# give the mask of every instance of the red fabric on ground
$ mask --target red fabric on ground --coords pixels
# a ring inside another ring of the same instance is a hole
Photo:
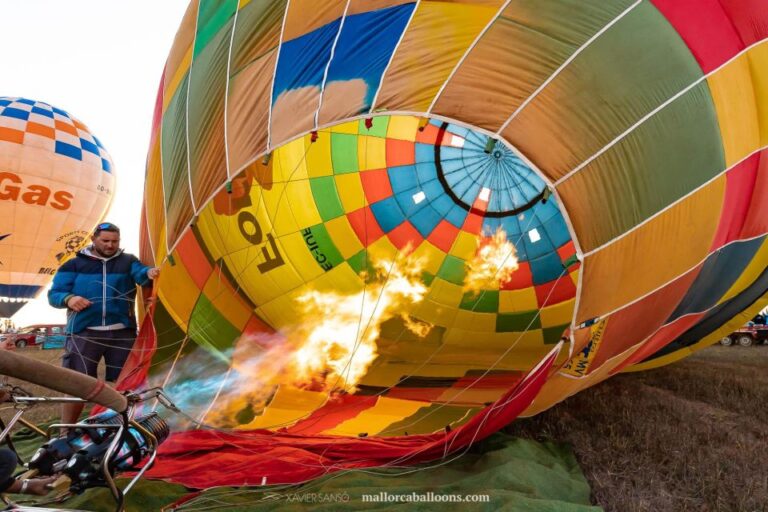
[[[514,388],[497,401],[484,409],[467,423],[448,433],[394,437],[353,438],[329,436],[309,436],[263,430],[241,431],[198,430],[173,433],[167,441],[161,445],[155,465],[144,475],[149,478],[160,479],[196,488],[207,488],[219,486],[264,485],[299,483],[339,470],[383,466],[407,466],[440,459],[457,452],[497,431],[515,419],[535,398],[545,381],[560,349],[560,344]]]
[[[160,447],[154,466],[144,474],[146,478],[164,480],[199,489],[221,486],[266,485],[300,483],[338,470],[386,466],[390,467],[407,466],[445,458],[494,433],[514,420],[531,404],[545,382],[561,348],[559,343],[544,359],[501,398],[481,411],[467,423],[451,432],[425,435],[359,438],[302,434],[264,430],[228,431],[203,429],[173,433]],[[155,330],[150,313],[142,324],[136,343],[116,386],[118,390],[140,390],[146,387],[147,372],[156,349]],[[172,414],[161,410],[161,416]]]

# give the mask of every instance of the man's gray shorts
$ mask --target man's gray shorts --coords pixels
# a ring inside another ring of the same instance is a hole
[[[87,329],[79,333],[68,335],[62,362],[62,366],[97,378],[97,366],[103,356],[106,366],[106,375],[105,380],[112,382],[116,381],[133,346],[136,338],[136,330],[131,328],[103,331]]]

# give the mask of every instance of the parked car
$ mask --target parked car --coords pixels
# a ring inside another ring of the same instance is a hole
[[[64,348],[66,341],[66,325],[52,325],[47,327],[45,334],[38,334],[36,338],[36,344],[40,345],[42,349],[59,349]]]
[[[40,346],[43,348],[62,348],[66,339],[65,330],[66,325],[60,324],[37,324],[20,329],[18,333],[7,333],[0,336],[0,343],[4,345],[11,344],[17,348],[23,348],[29,346]]]

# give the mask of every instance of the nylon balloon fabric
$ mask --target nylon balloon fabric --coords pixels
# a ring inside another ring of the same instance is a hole
[[[80,121],[63,110],[43,102],[17,97],[0,97],[0,317],[10,317],[39,293],[50,281],[59,265],[74,255],[86,242],[93,228],[104,216],[112,200],[115,181],[114,167],[110,156],[98,138]]]
[[[734,316],[761,307],[768,289],[768,216],[762,199],[768,188],[768,13],[758,0],[473,1],[197,1],[190,3],[161,77],[148,158],[142,229],[142,255],[162,267],[155,303],[122,379],[123,388],[162,385],[185,414],[152,475],[204,488],[205,477],[191,477],[183,465],[237,460],[242,471],[208,476],[219,485],[297,482],[339,469],[424,462],[456,453],[502,424],[489,418],[532,415],[620,371],[661,366],[703,347],[734,326]],[[308,471],[281,471],[301,459]]]

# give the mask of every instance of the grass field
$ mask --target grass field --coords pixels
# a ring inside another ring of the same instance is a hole
[[[591,502],[609,511],[633,512],[648,511],[768,511],[768,350],[768,346],[744,348],[714,346],[674,365],[641,373],[620,375],[577,395],[536,417],[519,420],[506,429],[507,433],[521,438],[570,443],[592,490]],[[55,363],[60,359],[60,352],[26,349],[20,353]],[[58,414],[58,408],[39,407],[32,418],[41,422]],[[31,393],[49,393],[36,386],[23,384]]]
[[[648,511],[768,511],[768,346],[742,347],[713,346],[673,365],[641,373],[619,375],[577,395],[536,417],[516,421],[506,432],[516,436],[570,443],[592,489],[592,502],[609,511],[633,512]]]

